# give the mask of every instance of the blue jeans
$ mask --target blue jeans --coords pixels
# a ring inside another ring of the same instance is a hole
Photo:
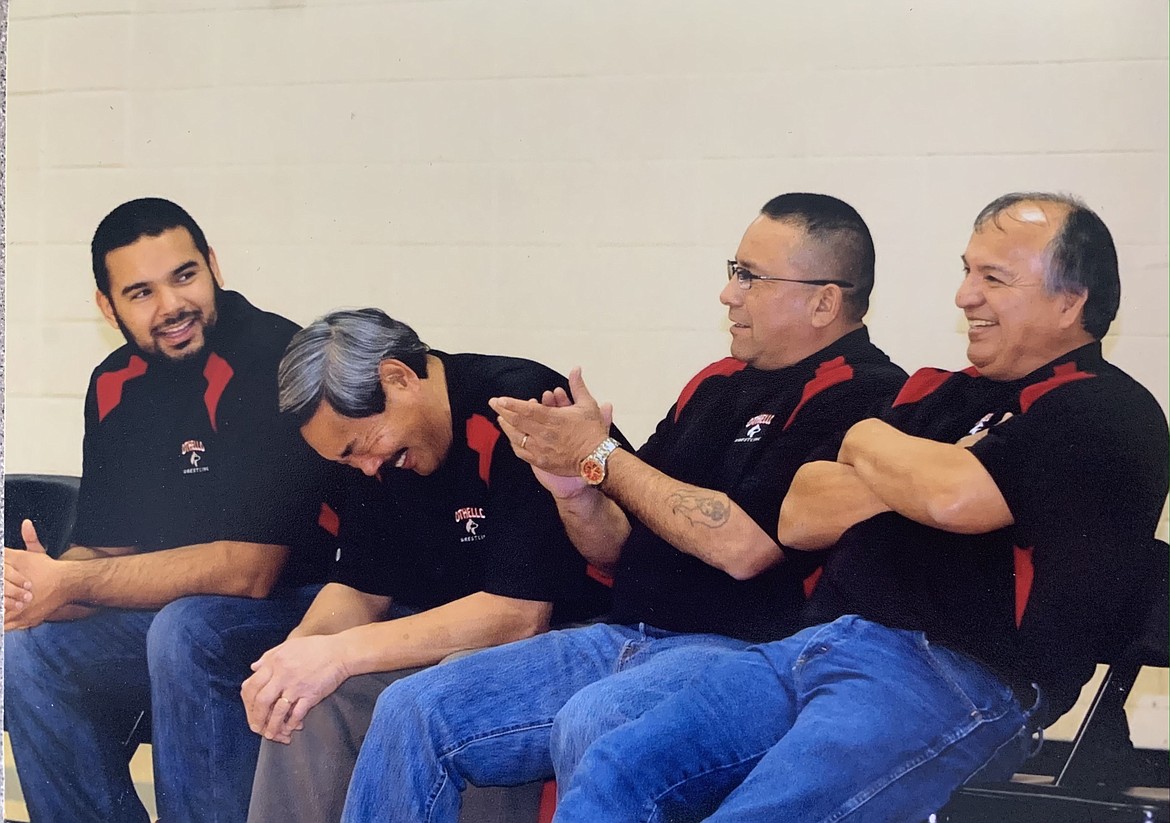
[[[155,786],[159,816],[168,823],[191,821],[243,821],[246,815],[260,738],[249,730],[238,690],[253,661],[296,626],[319,587],[309,587],[263,600],[215,596],[182,597],[158,611],[105,610],[82,620],[48,624],[5,634],[5,711],[18,773],[33,823],[65,821],[104,823],[143,823],[148,817],[135,792],[127,767],[133,749],[122,744],[135,711],[151,709]]]
[[[953,790],[978,773],[979,780],[1007,779],[1025,759],[1031,743],[1031,712],[1024,712],[1008,687],[981,665],[960,654],[928,643],[921,633],[896,630],[851,616],[803,631],[785,640],[752,648],[711,669],[636,720],[595,740],[564,793],[555,818],[556,823],[613,823],[617,821],[708,821],[712,823],[923,820],[944,805]]]
[[[678,635],[649,628],[602,625],[550,632],[535,638],[487,650],[424,671],[390,685],[379,698],[350,783],[342,821],[456,822],[460,810],[460,793],[468,782],[481,786],[516,785],[553,776],[566,781],[593,738],[637,716],[690,681],[711,659],[748,646],[741,641],[714,635]]]

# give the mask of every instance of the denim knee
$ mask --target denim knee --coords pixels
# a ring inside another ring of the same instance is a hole
[[[5,632],[3,641],[4,651],[4,702],[11,707],[17,705],[22,694],[28,694],[28,684],[46,680],[44,674],[38,671],[41,667],[34,643],[31,639],[29,630]],[[7,729],[7,713],[4,722],[4,728]]]
[[[559,780],[566,780],[579,761],[585,750],[598,736],[621,724],[610,717],[610,703],[605,698],[605,687],[599,683],[586,687],[572,696],[554,716],[550,734],[550,751]]]
[[[152,678],[160,676],[182,677],[181,672],[190,671],[193,666],[201,668],[203,663],[215,655],[222,645],[219,634],[209,621],[206,606],[200,602],[201,598],[180,598],[163,607],[155,616],[147,633],[147,659]]]

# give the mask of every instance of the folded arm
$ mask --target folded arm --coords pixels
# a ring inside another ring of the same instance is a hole
[[[835,544],[849,527],[890,509],[859,476],[853,466],[825,461],[815,461],[804,465],[798,470],[781,506],[777,537],[784,546],[800,550],[814,550],[828,548]]]
[[[971,441],[951,444],[908,435],[877,419],[868,419],[855,424],[847,433],[838,456],[838,462],[852,466],[860,479],[889,508],[914,521],[949,532],[973,534],[989,532],[1012,524],[1015,519],[994,480],[980,461],[967,447]]]

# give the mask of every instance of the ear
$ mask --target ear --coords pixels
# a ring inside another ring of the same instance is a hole
[[[838,286],[830,284],[816,289],[817,294],[812,298],[811,309],[811,321],[814,328],[824,328],[832,324],[840,315],[842,311],[843,297],[842,289]]]
[[[1083,319],[1084,309],[1088,296],[1088,290],[1078,292],[1062,292],[1059,296],[1059,303],[1060,315],[1059,324],[1061,329],[1066,329],[1074,327],[1083,328]]]
[[[379,365],[379,381],[389,400],[390,391],[416,391],[421,382],[417,375],[411,368],[401,361],[393,358],[388,358],[381,361]]]
[[[214,249],[209,247],[208,254],[208,264],[216,283],[221,287],[223,287],[224,283],[218,264]]]
[[[120,330],[111,300],[99,289],[95,289],[95,303],[110,326],[116,330]]]

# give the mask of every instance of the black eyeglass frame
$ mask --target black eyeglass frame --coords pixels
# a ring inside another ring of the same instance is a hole
[[[752,272],[734,260],[727,260],[728,280],[737,279],[742,290],[750,290],[753,281],[771,281],[800,283],[818,286],[835,285],[843,289],[854,288],[854,284],[839,279],[809,279],[809,280],[789,278],[759,275]]]

